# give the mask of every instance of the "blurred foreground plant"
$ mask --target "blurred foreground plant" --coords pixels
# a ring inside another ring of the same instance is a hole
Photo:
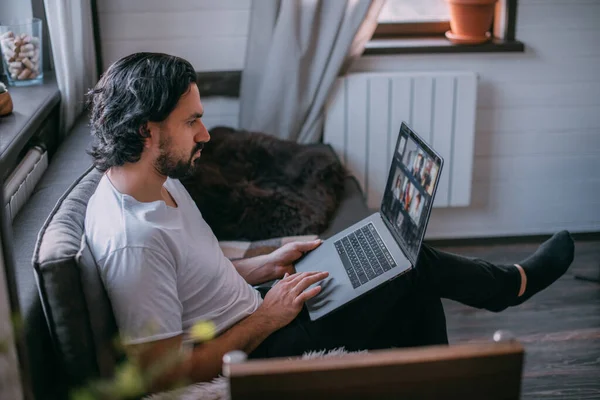
[[[70,400],[120,400],[140,398],[146,394],[153,381],[164,373],[184,360],[188,356],[186,352],[175,351],[164,354],[143,371],[134,359],[128,357],[117,367],[113,378],[93,381],[84,387],[78,388],[72,391],[70,396]],[[210,321],[199,321],[190,330],[187,340],[196,344],[211,340],[216,335],[216,328],[214,323]],[[118,350],[124,348],[120,340],[116,340],[115,344]],[[174,389],[187,385],[191,382],[180,382]]]

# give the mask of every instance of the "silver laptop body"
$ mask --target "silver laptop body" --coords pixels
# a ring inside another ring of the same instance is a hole
[[[317,284],[322,285],[322,291],[315,297],[305,303],[312,321],[316,320],[360,297],[366,293],[410,270],[416,264],[421,245],[424,237],[444,160],[420,137],[403,121],[400,129],[381,205],[380,212],[375,213],[324,241],[319,247],[302,258],[295,266],[297,272],[318,271],[329,271],[329,278]]]

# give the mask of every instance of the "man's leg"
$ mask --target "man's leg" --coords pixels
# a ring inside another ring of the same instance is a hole
[[[373,349],[447,343],[445,316],[439,297],[452,299],[474,307],[497,311],[521,303],[559,278],[567,269],[573,260],[574,244],[568,232],[563,230],[542,244],[534,254],[519,263],[521,270],[514,265],[495,265],[484,260],[465,257],[437,250],[424,243],[415,269],[378,288],[318,321],[310,322],[306,309],[289,325],[271,335],[250,357],[279,357],[299,355],[306,351],[344,347],[349,350]],[[525,272],[527,283],[521,296],[521,272]]]
[[[316,321],[311,321],[305,308],[292,323],[271,335],[249,357],[258,358],[297,356],[311,350],[329,350],[342,347],[349,351],[381,349],[385,348],[417,346],[435,344],[447,344],[446,323],[443,308],[439,297],[426,290],[421,290],[415,286],[414,274],[407,273],[381,286],[360,298]]]
[[[496,265],[482,259],[470,258],[437,250],[423,243],[416,270],[418,286],[429,288],[440,297],[455,300],[467,305],[496,312],[521,303],[548,286],[565,273],[573,260],[574,252],[574,243],[569,233],[562,230],[540,246],[537,251],[525,260],[509,265]]]

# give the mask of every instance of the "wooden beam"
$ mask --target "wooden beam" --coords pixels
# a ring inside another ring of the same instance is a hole
[[[198,85],[201,96],[205,97],[214,96],[218,96],[231,97],[235,98],[239,97],[242,71],[213,71],[209,72],[197,72],[197,77]]]

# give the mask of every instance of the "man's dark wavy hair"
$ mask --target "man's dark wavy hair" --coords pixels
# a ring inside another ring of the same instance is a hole
[[[140,159],[143,149],[144,141],[149,135],[145,127],[148,122],[163,122],[173,110],[182,95],[187,92],[191,83],[196,83],[196,74],[192,65],[184,59],[166,54],[142,52],[127,56],[117,61],[110,66],[93,89],[88,92],[87,102],[91,113],[90,122],[94,141],[88,153],[93,157],[96,168],[103,171],[115,166],[136,162]]]

